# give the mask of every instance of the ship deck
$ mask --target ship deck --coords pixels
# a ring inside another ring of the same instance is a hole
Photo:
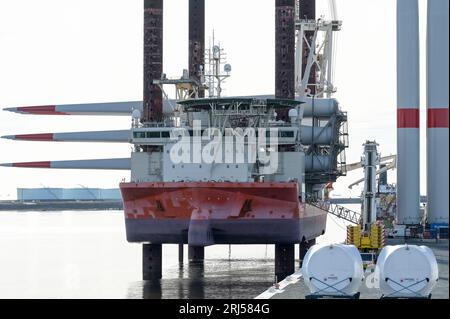
[[[436,286],[432,292],[432,299],[449,299],[449,239],[441,239],[437,244],[435,240],[426,240],[408,239],[406,243],[413,245],[424,245],[432,249],[437,259],[439,271],[439,280]],[[279,283],[279,288],[277,289],[271,287],[255,298],[259,299],[305,299],[305,296],[309,295],[310,293],[301,276],[301,270],[298,270],[295,274],[289,277],[284,281]],[[379,289],[370,289],[364,283],[360,290],[360,299],[378,299],[381,297],[381,293]],[[387,243],[389,245],[396,245],[405,243],[403,239],[389,239]]]

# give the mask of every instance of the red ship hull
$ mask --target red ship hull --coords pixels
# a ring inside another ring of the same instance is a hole
[[[315,207],[299,202],[297,183],[260,183],[202,182],[186,183],[124,183],[120,185],[124,203],[127,238],[129,242],[162,244],[166,243],[179,244],[183,243],[195,246],[207,246],[217,244],[266,244],[297,243],[317,237],[325,233],[327,213]]]

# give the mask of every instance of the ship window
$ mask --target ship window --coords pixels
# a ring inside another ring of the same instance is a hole
[[[147,132],[147,138],[160,138],[160,132]]]
[[[274,137],[276,137],[276,132],[272,130],[273,131],[269,130],[266,130],[266,138],[271,138],[273,134]],[[278,136],[280,136],[281,132],[278,132]]]
[[[146,136],[145,132],[134,132],[134,138],[146,138]]]
[[[280,137],[283,138],[293,138],[294,136],[294,131],[281,131],[280,133]]]
[[[161,132],[162,139],[163,138],[170,138],[170,132],[166,131],[165,132]]]

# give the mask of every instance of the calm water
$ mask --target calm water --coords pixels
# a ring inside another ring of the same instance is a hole
[[[176,298],[253,298],[269,287],[273,283],[274,263],[274,246],[231,246],[215,246],[206,248],[204,266],[191,266],[186,262],[181,267],[178,263],[178,245],[165,245],[163,249],[163,279],[160,285],[155,286],[141,281],[141,245],[126,243],[123,216],[121,212],[57,212],[47,213],[31,212],[27,213],[9,212],[0,212],[0,298]],[[327,233],[318,242],[342,242],[345,238],[345,224],[335,218],[328,218]]]

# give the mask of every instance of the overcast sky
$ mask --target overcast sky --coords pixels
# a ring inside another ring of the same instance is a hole
[[[0,108],[17,106],[142,100],[142,72],[143,0],[113,0],[0,0]],[[343,28],[339,35],[336,68],[337,97],[349,118],[350,147],[347,151],[347,163],[359,161],[364,140],[377,140],[383,155],[396,154],[396,80],[395,13],[396,0],[336,0],[339,20],[343,20]],[[225,95],[269,94],[274,92],[274,0],[207,0],[206,35],[210,37],[214,28],[216,37],[226,51],[233,68],[232,76],[225,86]],[[128,172],[109,172],[21,169],[0,168],[0,199],[15,198],[16,187],[117,187],[121,179],[130,177]],[[131,146],[123,144],[35,143],[0,140],[0,163],[9,162],[130,157]],[[118,129],[130,128],[130,119],[125,117],[66,117],[26,116],[0,111],[0,135]],[[178,78],[187,67],[188,53],[188,0],[165,0],[164,29],[164,72],[169,76]],[[423,67],[425,59],[426,0],[421,0],[422,84],[421,137],[422,195],[425,191],[425,71]],[[346,186],[363,175],[361,170],[339,180],[335,187],[335,194],[349,195]],[[319,14],[329,16],[327,0],[318,0]],[[389,178],[395,183],[395,173],[390,173]],[[349,194],[359,196],[359,189]]]

